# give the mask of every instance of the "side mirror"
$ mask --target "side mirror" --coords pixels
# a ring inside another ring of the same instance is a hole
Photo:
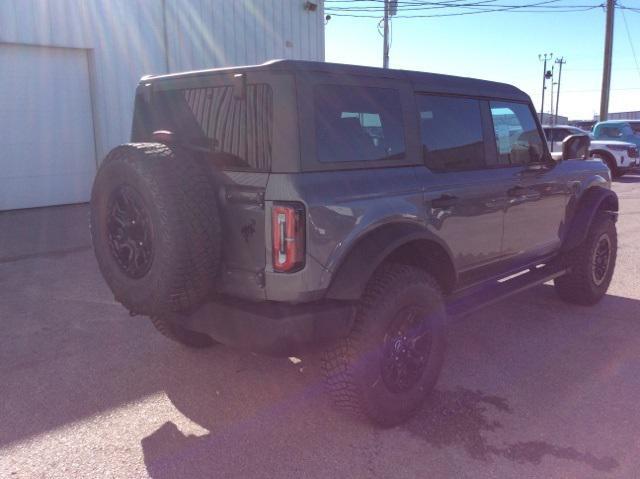
[[[575,134],[567,137],[563,140],[562,147],[562,160],[577,159],[586,159],[589,157],[590,137],[585,134]]]

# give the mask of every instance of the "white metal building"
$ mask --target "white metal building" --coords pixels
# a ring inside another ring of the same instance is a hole
[[[618,112],[608,113],[607,118],[609,120],[640,120],[640,111],[628,111],[626,112]],[[594,120],[599,121],[599,115],[594,115]]]
[[[97,165],[112,147],[128,140],[135,86],[142,75],[233,65],[255,64],[279,57],[324,61],[324,23],[322,1],[286,0],[0,0],[0,210],[83,202],[88,200]]]

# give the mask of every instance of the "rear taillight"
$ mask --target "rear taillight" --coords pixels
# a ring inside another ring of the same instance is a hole
[[[289,203],[275,203],[272,210],[272,238],[273,248],[272,252],[273,262],[273,269],[278,272],[292,272],[300,270],[304,267],[305,259],[305,211],[303,206],[299,204]]]

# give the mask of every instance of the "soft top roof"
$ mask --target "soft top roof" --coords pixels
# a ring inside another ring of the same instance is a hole
[[[415,71],[390,69],[344,64],[295,60],[274,60],[258,65],[219,68],[155,76],[144,76],[140,82],[146,82],[167,79],[175,79],[202,76],[218,73],[241,73],[245,71],[272,71],[296,73],[300,75],[318,73],[326,73],[349,76],[366,76],[402,80],[412,82],[416,89],[427,92],[459,94],[464,95],[500,98],[519,101],[530,101],[529,96],[517,88],[508,84],[463,77]]]

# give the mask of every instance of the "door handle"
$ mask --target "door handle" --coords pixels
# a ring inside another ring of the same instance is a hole
[[[448,208],[455,205],[459,200],[459,198],[455,196],[447,194],[443,194],[438,198],[431,200],[431,206],[434,208]]]

